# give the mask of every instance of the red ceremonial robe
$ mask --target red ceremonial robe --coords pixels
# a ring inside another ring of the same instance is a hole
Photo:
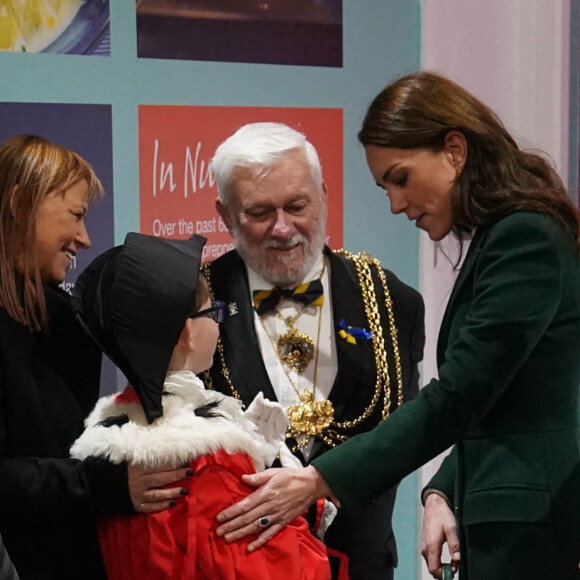
[[[214,454],[201,457],[191,463],[195,475],[181,484],[190,491],[188,495],[173,508],[153,514],[111,517],[100,522],[99,531],[104,560],[110,580],[304,580],[320,580],[330,578],[328,562],[324,545],[311,534],[304,519],[298,518],[292,522],[264,547],[252,553],[246,551],[252,537],[228,544],[216,534],[216,516],[224,507],[240,500],[253,491],[241,482],[241,474],[256,472],[250,460],[245,454],[229,455],[221,451]]]
[[[263,547],[252,553],[246,551],[252,537],[229,543],[216,535],[216,514],[249,494],[253,491],[240,480],[242,475],[256,472],[256,463],[260,468],[259,449],[255,435],[249,436],[243,417],[236,416],[236,401],[233,407],[224,404],[220,417],[197,417],[193,411],[208,399],[223,398],[221,394],[207,391],[193,399],[176,387],[183,383],[183,373],[172,373],[173,382],[166,382],[166,388],[173,396],[164,399],[164,416],[148,426],[138,402],[128,389],[122,394],[102,399],[87,420],[87,429],[71,449],[74,456],[82,457],[90,453],[105,456],[115,462],[121,458],[147,465],[160,464],[160,458],[182,465],[185,457],[195,474],[178,484],[189,492],[171,508],[152,514],[137,513],[132,515],[107,517],[99,521],[99,537],[109,580],[330,580],[330,569],[324,544],[312,535],[303,517],[295,519]],[[120,425],[101,423],[105,418],[127,416],[130,420]],[[196,378],[189,373],[188,382]]]

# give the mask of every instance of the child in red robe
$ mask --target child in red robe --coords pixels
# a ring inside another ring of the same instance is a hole
[[[264,547],[252,553],[247,552],[248,540],[229,543],[215,534],[217,513],[252,492],[241,480],[241,475],[263,469],[286,449],[282,435],[287,418],[280,404],[258,397],[244,413],[238,400],[204,388],[203,382],[196,376],[211,366],[219,332],[217,323],[224,320],[226,304],[210,299],[208,284],[198,271],[205,239],[197,235],[188,240],[171,240],[130,233],[123,244],[96,258],[78,279],[72,301],[80,322],[131,382],[122,393],[102,398],[87,419],[85,432],[70,449],[73,457],[101,456],[115,463],[124,462],[150,468],[166,465],[172,468],[188,464],[191,476],[181,483],[183,497],[168,509],[150,514],[145,503],[134,515],[103,518],[99,523],[99,536],[109,580],[328,580],[330,572],[324,545],[310,532],[304,518],[297,518]],[[261,519],[261,525],[268,526],[267,517]]]

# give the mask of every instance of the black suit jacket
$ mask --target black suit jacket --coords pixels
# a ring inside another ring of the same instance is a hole
[[[325,249],[330,271],[330,280],[337,351],[338,372],[329,397],[335,409],[335,419],[340,422],[359,417],[370,401],[375,390],[376,378],[375,357],[371,340],[358,340],[355,346],[338,335],[338,323],[342,318],[352,327],[368,327],[361,291],[354,264],[346,258]],[[232,384],[246,406],[260,390],[272,401],[276,398],[260,353],[258,340],[254,325],[252,298],[249,290],[246,268],[238,253],[234,249],[209,265],[211,285],[214,297],[236,306],[238,313],[227,318],[221,330],[224,358]],[[326,533],[325,542],[328,546],[349,555],[352,580],[383,579],[397,562],[396,548],[391,523],[392,512],[396,491],[394,486],[379,497],[361,513],[355,517],[339,514]],[[392,301],[402,369],[404,399],[408,400],[416,395],[418,390],[418,363],[421,359],[424,345],[423,301],[418,292],[401,282],[392,272],[385,270]],[[391,412],[397,407],[397,381],[388,320],[381,283],[375,279],[375,285],[385,339],[391,384]],[[213,388],[232,396],[231,389],[223,375],[219,352],[217,352],[211,372]],[[382,398],[370,416],[355,428],[347,432],[349,436],[372,429],[381,419]],[[329,449],[321,440],[315,440],[310,461]]]

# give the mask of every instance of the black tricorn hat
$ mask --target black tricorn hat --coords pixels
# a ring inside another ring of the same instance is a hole
[[[188,316],[196,312],[196,290],[205,238],[195,235],[186,240],[165,239],[137,233],[128,233],[123,245],[113,248],[94,259],[78,278],[73,292],[72,303],[76,316],[84,328],[125,375],[139,397],[149,423],[162,415],[162,389],[172,354]]]

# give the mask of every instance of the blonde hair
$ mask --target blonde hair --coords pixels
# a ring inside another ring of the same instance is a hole
[[[66,148],[35,135],[24,135],[11,138],[0,146],[0,306],[16,321],[32,330],[40,330],[46,321],[46,308],[41,276],[37,266],[30,274],[18,273],[18,264],[25,263],[36,241],[36,218],[39,206],[49,193],[63,193],[73,185],[84,180],[88,186],[89,204],[103,196],[103,187],[90,165],[77,154]]]

